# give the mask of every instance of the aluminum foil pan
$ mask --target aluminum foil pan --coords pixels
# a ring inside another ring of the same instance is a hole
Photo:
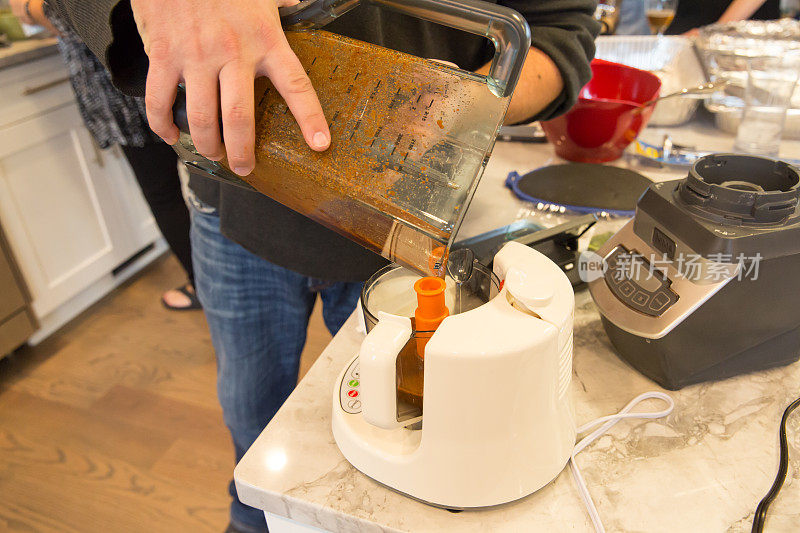
[[[727,132],[736,133],[744,104],[743,98],[747,77],[747,58],[766,56],[777,57],[791,50],[800,50],[800,21],[782,19],[775,21],[744,21],[706,26],[701,29],[696,43],[710,80],[726,79],[730,82],[724,92],[715,93],[704,105],[715,114],[718,127]],[[784,131],[784,138],[800,139],[800,84],[792,97],[791,107],[788,111]]]
[[[662,83],[661,95],[665,95],[687,87],[697,86],[707,81],[701,64],[694,51],[690,40],[677,36],[664,37],[650,36],[601,36],[596,39],[597,52],[594,57],[627,65],[652,72],[660,78]],[[679,98],[671,98],[658,103],[648,123],[654,126],[672,126],[685,123],[692,117],[699,103],[697,99]]]

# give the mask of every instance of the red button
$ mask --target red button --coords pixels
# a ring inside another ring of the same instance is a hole
[[[349,397],[354,398],[358,396],[359,394],[360,393],[356,390],[351,389],[347,393]]]

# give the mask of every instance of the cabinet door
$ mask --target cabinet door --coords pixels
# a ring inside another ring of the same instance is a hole
[[[0,324],[13,314],[17,312],[25,306],[25,300],[22,291],[19,287],[11,267],[10,260],[6,255],[1,243],[0,244],[0,294],[3,294],[0,298]]]
[[[0,103],[2,103],[2,113],[0,113],[0,126],[7,126],[35,116],[41,113],[73,102],[74,98],[67,71],[59,53],[4,69],[0,75]]]
[[[0,219],[32,295],[32,307],[38,317],[44,316],[106,274],[128,256],[115,246],[125,231],[114,212],[115,203],[109,181],[103,178],[102,160],[92,155],[90,135],[83,126],[76,105],[70,104],[16,125],[0,129]]]
[[[104,176],[109,182],[113,191],[117,207],[115,211],[119,218],[119,224],[125,228],[124,243],[121,241],[117,246],[129,248],[132,254],[158,239],[160,234],[149,207],[145,200],[134,175],[122,151],[117,145],[107,150],[103,150],[101,154]]]

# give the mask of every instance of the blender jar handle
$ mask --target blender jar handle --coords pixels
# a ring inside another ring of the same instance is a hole
[[[413,423],[414,421],[397,422],[397,384],[396,363],[398,355],[411,337],[412,331],[410,319],[381,312],[378,323],[368,334],[362,344],[359,353],[359,369],[361,385],[362,415],[368,423],[384,429],[392,429]]]
[[[415,17],[485,37],[494,43],[495,52],[487,79],[490,90],[499,97],[506,97],[511,95],[518,81],[531,41],[530,29],[525,19],[513,9],[479,0],[363,0],[373,4]]]
[[[530,29],[525,19],[516,10],[479,0],[360,0],[362,3],[369,3],[415,17],[485,37],[494,43],[495,50],[487,80],[490,90],[499,97],[511,96],[518,81],[531,41]],[[358,0],[305,0],[297,5],[279,9],[283,26],[295,29],[323,26],[358,5]]]

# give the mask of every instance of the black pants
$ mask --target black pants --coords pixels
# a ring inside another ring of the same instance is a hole
[[[191,255],[190,238],[190,219],[188,210],[183,198],[177,167],[177,155],[171,147],[164,143],[155,143],[140,147],[121,146],[161,232],[173,252],[177,257],[184,269],[190,283],[194,284],[194,278]]]

